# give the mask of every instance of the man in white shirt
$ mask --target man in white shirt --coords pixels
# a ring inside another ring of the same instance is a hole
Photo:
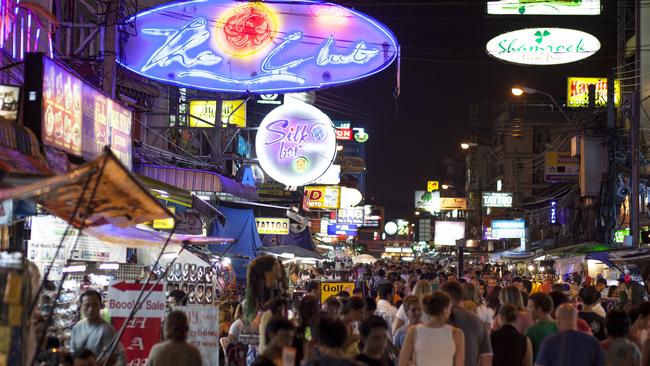
[[[388,283],[384,283],[379,285],[377,289],[379,299],[377,302],[377,309],[376,314],[380,316],[386,320],[389,326],[389,329],[392,329],[392,324],[394,320],[397,315],[398,309],[392,305],[394,289],[393,285]]]
[[[70,351],[74,353],[76,351],[83,348],[92,351],[96,358],[98,364],[104,364],[105,360],[108,359],[107,365],[112,366],[124,366],[126,362],[123,348],[118,344],[114,352],[109,354],[112,341],[116,334],[115,329],[101,318],[100,311],[102,301],[101,296],[97,291],[91,290],[87,290],[81,296],[81,311],[83,318],[73,327],[70,342]]]

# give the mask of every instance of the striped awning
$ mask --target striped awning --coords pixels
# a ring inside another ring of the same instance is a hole
[[[232,179],[210,171],[181,168],[177,167],[140,164],[136,169],[139,174],[189,191],[200,192],[225,192],[251,201],[258,200],[257,188],[244,185]]]

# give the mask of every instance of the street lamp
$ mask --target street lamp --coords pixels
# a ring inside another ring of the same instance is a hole
[[[470,149],[470,148],[478,146],[478,144],[476,143],[466,142],[464,142],[460,144],[461,149],[466,150]]]
[[[452,186],[445,184],[443,184],[442,187],[443,190],[446,190],[452,187]]]

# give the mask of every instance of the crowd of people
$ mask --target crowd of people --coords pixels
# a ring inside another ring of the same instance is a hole
[[[574,276],[561,283],[547,279],[535,281],[492,269],[468,270],[461,275],[441,271],[439,266],[424,264],[395,264],[379,262],[372,266],[356,266],[335,275],[321,269],[299,272],[297,276],[286,276],[280,262],[270,257],[257,257],[249,268],[245,298],[239,304],[220,341],[225,365],[283,366],[292,365],[321,366],[405,366],[442,365],[446,366],[527,365],[551,366],[560,365],[616,365],[637,366],[650,364],[650,302],[630,300],[629,283],[622,279],[620,292],[607,286],[606,279]],[[106,352],[115,331],[99,317],[100,295],[88,291],[81,296],[81,308],[84,318],[73,328],[71,343],[75,366],[101,364],[124,365],[123,351],[119,346],[110,356]],[[164,323],[164,339],[151,350],[147,365],[198,365],[202,361],[198,350],[187,342],[188,322],[184,313],[170,309]],[[335,279],[353,281],[356,288],[323,299],[319,282]],[[172,293],[169,300],[172,305],[182,301],[183,293]],[[603,306],[603,298],[613,299],[610,295],[617,295],[613,305]],[[288,282],[293,284],[294,296],[287,296]]]

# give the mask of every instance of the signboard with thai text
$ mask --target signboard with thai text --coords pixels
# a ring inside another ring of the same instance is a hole
[[[43,69],[42,86],[41,134],[44,144],[58,148],[70,154],[83,157],[89,160],[93,159],[101,155],[105,146],[109,145],[114,154],[130,169],[131,165],[131,140],[132,112],[91,85],[85,82],[70,71],[49,58],[42,56]]]
[[[580,164],[579,157],[572,157],[569,152],[558,152],[554,151],[545,153],[545,181],[550,183],[559,182],[577,182],[579,175],[579,166]]]
[[[596,106],[603,107],[607,105],[608,82],[606,78],[574,77],[569,77],[567,80],[567,107],[587,107],[589,102],[589,97],[588,93],[590,84],[595,86],[595,96],[594,101]],[[620,86],[620,82],[617,78],[614,82],[614,102],[616,107],[620,106],[621,93]]]
[[[441,197],[440,200],[440,209],[443,210],[466,210],[467,208],[467,202],[465,198],[457,198],[445,197]]]
[[[395,36],[381,23],[362,13],[334,4],[315,1],[243,2],[231,0],[196,0],[167,4],[143,11],[126,20],[124,32],[132,34],[124,45],[119,62],[128,69],[145,77],[178,86],[204,90],[243,93],[272,93],[318,89],[349,82],[381,72],[397,58],[398,46]]]

